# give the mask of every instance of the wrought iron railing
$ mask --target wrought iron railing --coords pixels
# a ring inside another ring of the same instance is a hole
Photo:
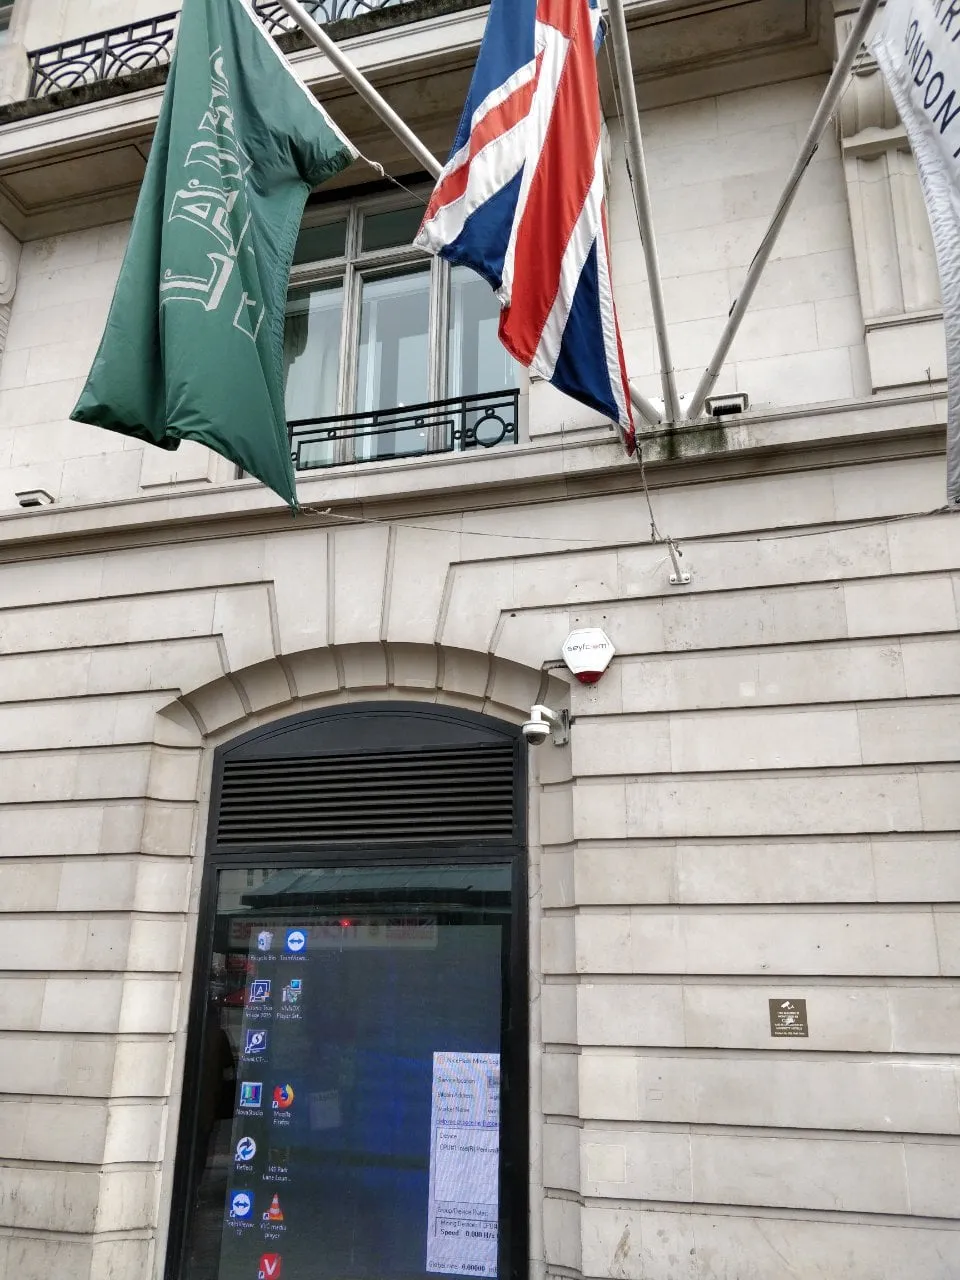
[[[410,2],[410,0],[303,0],[304,6],[317,20],[321,25],[366,14]],[[296,28],[296,24],[275,0],[256,0],[255,7],[268,31],[277,35]]]
[[[162,67],[169,63],[179,12],[174,12],[120,26],[33,51],[28,54],[32,70],[29,97],[38,97],[96,82],[115,79],[150,69]],[[303,0],[304,6],[323,24],[404,4],[411,0]],[[268,31],[277,36],[293,29],[295,25],[275,0],[257,0],[255,7]]]
[[[294,421],[289,424],[292,454],[296,471],[304,471],[362,461],[378,461],[459,451],[469,451],[517,442],[519,391],[515,389],[502,392],[465,396],[375,412]]]
[[[32,71],[29,96],[38,97],[98,81],[115,79],[154,67],[165,66],[169,61],[179,13],[172,13],[106,30],[28,53]]]

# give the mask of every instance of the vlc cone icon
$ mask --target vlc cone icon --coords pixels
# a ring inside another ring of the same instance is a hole
[[[276,1223],[283,1222],[284,1218],[283,1212],[281,1208],[278,1194],[274,1194],[270,1205],[264,1216],[265,1221]]]

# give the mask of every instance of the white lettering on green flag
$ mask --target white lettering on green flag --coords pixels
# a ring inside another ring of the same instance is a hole
[[[295,485],[283,405],[282,344],[286,289],[296,239],[308,191],[350,164],[357,153],[293,73],[244,0],[184,0],[177,45],[126,252],[103,339],[85,388],[71,417],[175,450],[183,439],[198,441],[241,466],[295,507]]]

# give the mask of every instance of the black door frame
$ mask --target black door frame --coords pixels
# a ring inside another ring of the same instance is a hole
[[[501,1088],[501,1204],[510,1202],[510,1237],[501,1241],[500,1257],[510,1272],[499,1280],[525,1280],[528,1267],[529,1205],[529,989],[527,858],[527,752],[520,728],[494,718],[448,706],[404,701],[344,704],[287,717],[234,738],[216,749],[200,895],[164,1277],[168,1280],[180,1280],[190,1224],[198,1130],[198,1097],[206,1030],[206,1003],[213,958],[218,876],[221,870],[282,867],[384,866],[436,862],[457,865],[500,863],[511,865],[512,913]],[[372,734],[369,749],[382,751],[385,745],[405,753],[417,751],[417,723],[442,724],[455,744],[511,741],[513,753],[513,839],[461,843],[430,839],[421,843],[262,843],[225,848],[216,841],[225,763],[233,751],[273,761],[289,751],[290,733],[297,733],[308,750],[312,741],[323,755],[330,750],[329,730],[344,727],[344,717],[367,719]],[[384,729],[392,727],[385,744]]]

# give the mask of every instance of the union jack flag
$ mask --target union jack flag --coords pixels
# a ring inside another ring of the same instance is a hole
[[[453,149],[435,188],[416,241],[419,246],[478,272],[495,289],[501,304],[500,339],[515,358],[568,395],[609,417],[619,428],[628,453],[634,452],[635,438],[626,370],[612,293],[601,142],[601,115],[595,56],[604,35],[597,0],[492,0],[484,37]]]

